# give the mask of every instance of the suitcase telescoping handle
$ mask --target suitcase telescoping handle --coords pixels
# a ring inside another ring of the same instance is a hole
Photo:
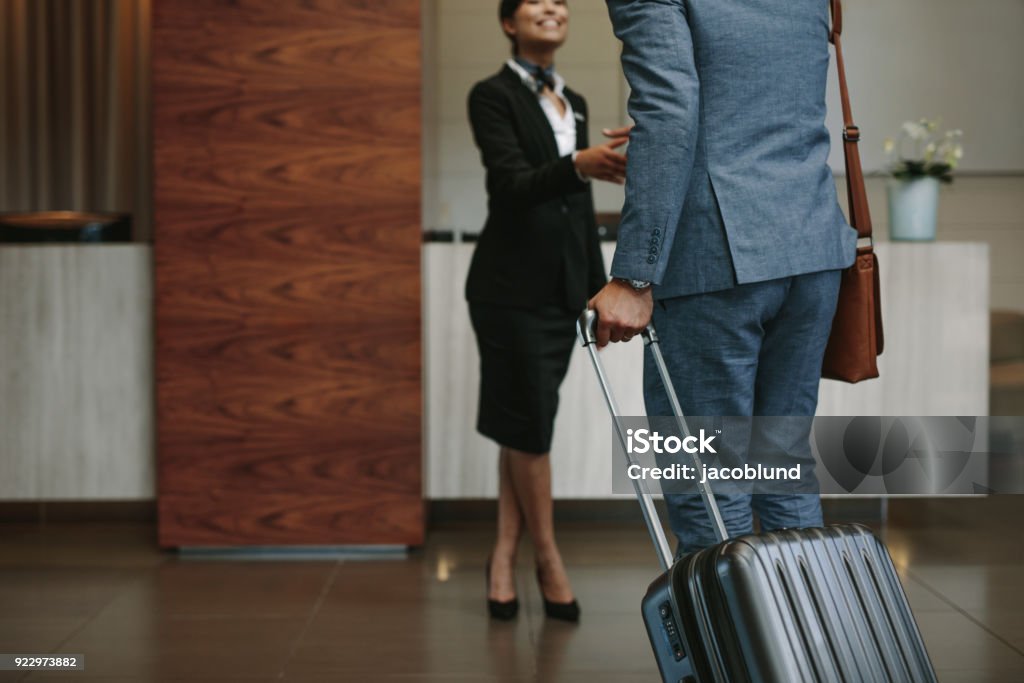
[[[597,329],[598,317],[596,311],[588,309],[583,312],[576,323],[579,341],[588,351],[610,412],[614,430],[630,465],[638,464],[629,450],[621,423],[617,418],[621,416],[599,357],[597,343]],[[632,483],[641,506],[644,518],[659,555],[663,569],[667,570],[674,560],[650,492],[644,479],[633,478]],[[645,346],[649,347],[683,437],[690,435],[681,407],[661,351],[658,337],[652,323],[641,333]],[[717,538],[721,542],[729,537],[710,487],[697,478],[697,486]],[[698,453],[691,453],[691,459],[696,472],[703,472],[703,466]]]

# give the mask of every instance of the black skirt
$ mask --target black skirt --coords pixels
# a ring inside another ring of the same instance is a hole
[[[550,451],[560,386],[565,376],[572,350],[576,343],[575,323],[579,314],[556,306],[528,309],[469,303],[470,315],[479,348],[481,383],[478,409],[477,430],[502,446],[529,453],[544,454]]]

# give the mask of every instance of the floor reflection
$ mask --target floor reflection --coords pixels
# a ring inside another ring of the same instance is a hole
[[[659,568],[640,522],[571,523],[560,526],[560,542],[582,611],[579,625],[545,619],[527,544],[521,552],[517,588],[521,604],[519,618],[506,624],[488,619],[485,603],[484,565],[491,531],[487,523],[450,525],[431,530],[427,544],[404,559],[236,562],[184,560],[153,549],[152,528],[133,525],[0,525],[0,650],[86,654],[87,670],[74,675],[75,681],[456,681],[628,683],[658,679],[639,611],[640,598]],[[1024,564],[1024,496],[979,499],[891,501],[889,524],[881,529],[897,567],[942,681],[1024,681]],[[0,680],[65,680],[66,674],[0,672]]]

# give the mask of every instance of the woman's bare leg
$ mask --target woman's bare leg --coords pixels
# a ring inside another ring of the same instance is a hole
[[[565,603],[573,601],[573,593],[555,539],[553,520],[550,459],[549,454],[538,455],[507,449],[507,457],[511,482],[535,550],[537,565],[540,570],[543,592],[548,600]]]
[[[509,471],[509,458],[508,449],[502,447],[499,456],[499,482],[497,538],[490,560],[491,566],[490,582],[488,598],[504,602],[516,598],[516,591],[514,570],[519,542],[523,528],[523,515],[516,496]]]

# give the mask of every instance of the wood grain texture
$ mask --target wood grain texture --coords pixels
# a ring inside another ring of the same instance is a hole
[[[214,491],[202,497],[186,494],[165,494],[158,501],[161,545],[198,547],[205,546],[259,546],[322,545],[334,536],[343,538],[346,544],[372,545],[381,544],[381,538],[403,539],[410,528],[421,524],[423,503],[406,495],[365,497],[344,497],[320,494],[297,496],[292,493],[253,495],[242,492]]]
[[[305,0],[296,4],[259,0],[157,0],[154,15],[155,237],[160,545],[417,544],[422,541],[421,461],[419,4],[410,0]]]

